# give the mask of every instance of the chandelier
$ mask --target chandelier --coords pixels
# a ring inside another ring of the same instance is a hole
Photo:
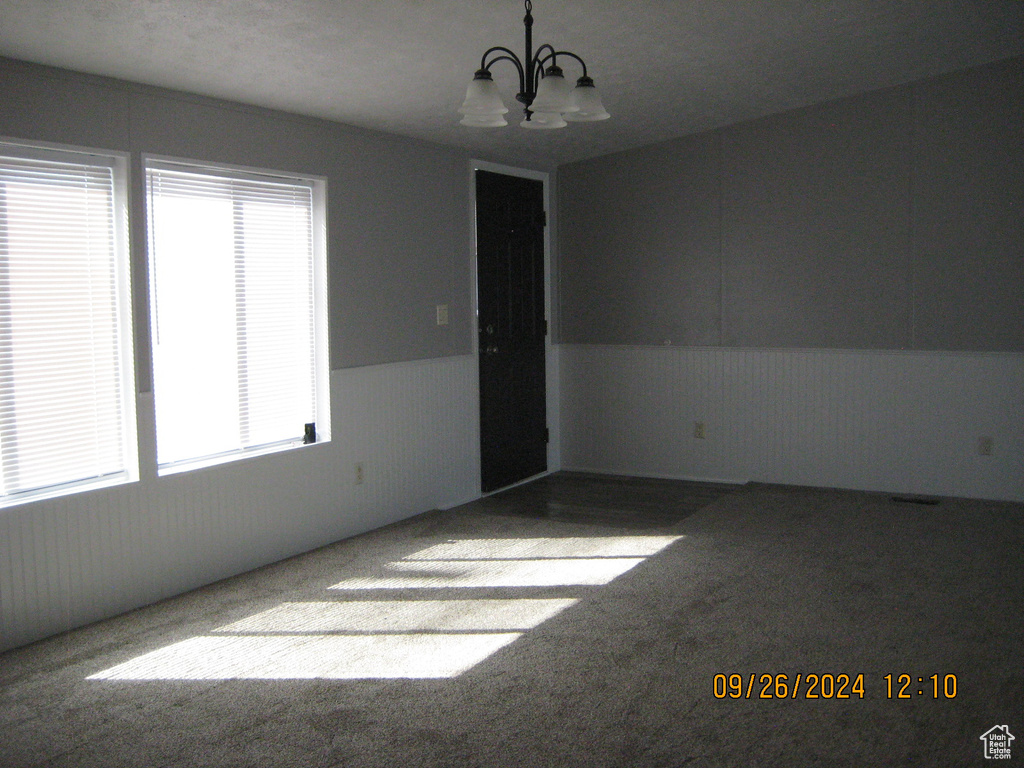
[[[481,58],[481,65],[467,89],[465,101],[459,111],[463,116],[459,124],[472,127],[493,128],[509,125],[503,116],[508,112],[492,79],[490,68],[500,61],[509,61],[515,66],[519,77],[519,90],[515,98],[524,105],[525,118],[519,125],[524,128],[537,129],[564,128],[568,122],[586,122],[603,120],[611,117],[603,105],[593,80],[588,76],[585,61],[571,51],[557,51],[549,44],[541,45],[535,53],[532,49],[532,1],[525,0],[525,56],[522,60],[510,49],[500,46],[489,48]],[[562,69],[557,65],[558,56],[574,59],[582,68],[582,76],[578,79],[574,88],[565,80]]]

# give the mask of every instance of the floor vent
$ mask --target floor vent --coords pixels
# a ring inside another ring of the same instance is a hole
[[[890,501],[903,504],[913,504],[931,506],[939,505],[940,501],[937,499],[916,497],[904,496],[893,496]]]

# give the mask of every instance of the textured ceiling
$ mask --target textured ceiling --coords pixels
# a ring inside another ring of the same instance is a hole
[[[826,100],[1024,54],[1024,2],[1020,0],[817,0],[534,0],[534,44],[550,43],[584,57],[613,119],[551,131],[525,131],[513,125],[496,131],[459,127],[456,111],[484,50],[494,44],[523,49],[522,0],[4,0],[0,4],[0,55],[255,104],[467,148],[481,158],[534,166],[584,159]],[[493,71],[508,107],[514,105],[514,70],[502,64]]]

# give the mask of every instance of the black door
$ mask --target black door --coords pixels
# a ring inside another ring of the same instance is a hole
[[[545,471],[547,450],[545,383],[544,236],[543,182],[484,171],[476,171],[476,201],[482,487],[486,493]]]

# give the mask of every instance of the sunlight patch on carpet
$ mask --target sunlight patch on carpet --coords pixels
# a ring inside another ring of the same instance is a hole
[[[599,586],[608,583],[681,538],[677,536],[623,536],[619,537],[593,537],[454,540],[425,548],[398,561],[385,564],[377,574],[349,578],[332,585],[330,589],[385,589],[426,588]]]
[[[643,562],[644,558],[600,558],[596,559],[572,559],[514,560],[401,561],[387,564],[378,575],[348,578],[333,585],[329,589],[469,588],[496,587],[542,587],[588,585],[593,586],[604,585]]]
[[[201,636],[162,648],[88,677],[92,680],[352,679],[421,678],[447,678],[459,675],[518,638],[521,633],[482,633],[478,634],[435,634],[332,636]]]
[[[578,602],[574,599],[499,599],[495,600],[445,600],[322,602],[289,602],[247,618],[218,628],[213,632],[244,633],[281,633],[296,634],[333,632],[492,631],[529,630]]]
[[[86,678],[92,680],[212,680],[446,678],[462,674],[544,622],[579,602],[575,598],[444,599],[289,601],[189,639],[155,650]],[[376,572],[342,579],[328,590],[491,588],[601,586],[624,574],[683,537],[673,536],[622,536],[549,538],[452,540],[427,547],[405,557],[379,566]]]
[[[506,559],[633,558],[644,558],[656,554],[682,537],[678,536],[619,536],[615,537],[587,537],[453,540],[427,548],[408,556],[403,560],[473,560]]]

